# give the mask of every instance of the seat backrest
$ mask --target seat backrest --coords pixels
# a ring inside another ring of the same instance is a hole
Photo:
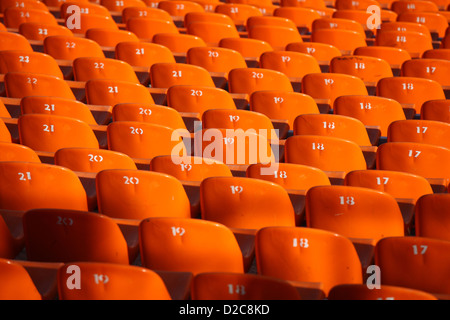
[[[0,35],[0,50],[22,50],[33,51],[33,49],[29,41],[22,35],[17,33],[11,32],[1,32]]]
[[[155,104],[152,96],[148,89],[143,85],[138,83],[134,83],[127,81],[103,79],[93,79],[87,81],[85,86],[86,98],[88,104],[114,106],[120,103],[146,103]]]
[[[432,44],[431,35],[412,31],[391,31],[381,31],[377,33],[376,37],[375,46],[385,46],[399,48],[406,50],[413,57],[420,57],[425,50],[433,49]]]
[[[420,59],[414,59],[404,62],[401,69],[401,75],[407,77],[415,77],[429,79],[433,80],[437,82],[442,86],[449,86],[450,82],[447,75],[449,74],[450,70],[450,61],[446,60],[438,59],[422,58]]]
[[[75,81],[86,81],[94,79],[105,79],[125,81],[140,84],[139,80],[133,68],[126,62],[120,60],[109,58],[102,58],[80,57],[73,60],[73,72]]]
[[[53,96],[71,99],[75,100],[75,96],[67,82],[63,79],[55,76],[30,72],[16,72],[9,72],[5,74],[4,81],[7,97],[14,98],[21,98],[34,95]]]
[[[312,24],[314,20],[322,18],[316,10],[308,8],[292,7],[279,7],[274,10],[273,15],[277,17],[283,17],[289,19],[294,22],[295,25],[299,28],[304,28],[305,30],[310,32],[312,29]]]
[[[218,46],[221,39],[228,38],[239,38],[239,32],[234,24],[228,24],[216,22],[197,21],[195,22],[191,22],[186,28],[187,34],[194,35],[199,37],[209,46]]]
[[[308,227],[328,230],[350,238],[365,239],[370,239],[376,241],[386,237],[404,235],[404,223],[403,218],[397,203],[394,197],[387,193],[367,188],[348,186],[334,186],[319,186],[310,188],[306,196],[306,222]]]
[[[278,71],[260,68],[237,68],[239,69],[234,69],[229,72],[229,89],[230,93],[245,93],[251,95],[254,91],[271,90],[275,90],[294,91],[288,76]]]
[[[166,126],[175,129],[187,130],[182,117],[175,109],[166,106],[138,103],[121,103],[115,105],[112,112],[113,121],[134,121],[151,123]]]
[[[262,53],[273,50],[272,46],[267,42],[262,40],[247,38],[223,38],[219,43],[219,47],[222,47],[232,49],[241,53],[244,58],[259,58]]]
[[[266,90],[262,91],[255,91],[250,97],[249,105],[251,111],[257,112],[267,115],[270,119],[287,120],[289,125],[289,128],[292,129],[295,118],[301,114],[318,114],[319,110],[317,104],[311,96],[302,93],[277,90]]]
[[[154,35],[158,33],[180,33],[177,27],[173,21],[153,18],[138,17],[134,17],[127,20],[125,29],[135,34],[139,39],[151,41]]]
[[[186,56],[186,63],[196,65],[201,67],[211,72],[216,72],[225,73],[225,77],[227,77],[229,72],[233,69],[238,68],[246,68],[247,66],[246,62],[244,58],[239,52],[232,49],[225,48],[219,47],[204,47],[196,46],[198,47],[193,47],[188,50]]]
[[[64,26],[48,24],[39,22],[24,22],[19,25],[18,30],[19,34],[23,35],[26,39],[31,40],[38,40],[43,41],[46,37],[56,35],[73,36],[72,31],[68,28]]]
[[[194,155],[223,162],[228,165],[236,165],[247,166],[254,163],[263,163],[265,164],[277,161],[280,152],[275,148],[275,150],[272,149],[271,142],[266,135],[259,134],[256,130],[230,129],[214,128],[198,130],[194,134]]]
[[[65,262],[86,261],[105,262],[123,264],[128,264],[128,250],[126,241],[117,223],[101,214],[81,211],[46,209],[37,209],[28,211],[24,215],[23,220],[23,224],[25,239],[25,246],[28,260],[46,262]]]
[[[391,142],[380,145],[377,151],[376,164],[377,169],[406,172],[422,176],[426,178],[450,178],[450,172],[445,164],[448,158],[450,161],[450,150],[443,147],[420,143],[408,142]]]
[[[86,193],[78,177],[71,170],[61,167],[47,164],[27,162],[0,162],[0,169],[1,180],[5,182],[1,184],[0,201],[0,209],[24,211],[37,208],[55,208],[79,210],[87,210],[87,202]],[[44,195],[42,189],[46,191]]]
[[[314,186],[321,185],[330,185],[330,181],[327,175],[321,170],[314,167],[288,163],[278,163],[273,169],[270,165],[257,164],[253,164],[248,167],[246,171],[246,176],[250,178],[264,180],[275,183],[282,186],[287,190],[307,190]]]
[[[447,99],[441,99],[439,100],[432,100],[424,102],[422,106],[420,117],[425,120],[432,120],[445,122],[450,124],[450,113],[448,108]]]
[[[395,100],[402,104],[410,105],[410,108],[415,109],[416,114],[421,114],[421,108],[424,102],[431,100],[445,99],[444,91],[441,85],[434,80],[414,77],[392,77],[380,79],[377,85],[377,90],[376,95],[378,96],[390,98]]]
[[[360,147],[354,142],[340,138],[324,136],[299,135],[290,137],[286,139],[285,148],[285,162],[301,164],[315,167],[325,171],[330,171],[347,172],[360,169],[363,170],[367,168],[367,165]]]
[[[107,128],[108,148],[111,150],[122,152],[133,158],[146,159],[150,159],[159,155],[178,155],[184,146],[182,138],[180,134],[177,130],[165,126],[148,123],[133,121],[117,121],[109,124]]]
[[[432,49],[428,50],[423,53],[422,58],[433,59],[439,59],[446,60],[450,60],[450,49],[442,48],[438,48],[436,49]]]
[[[48,11],[48,8],[45,2],[37,1],[31,1],[25,0],[20,3],[20,7],[26,9],[38,9],[46,11]],[[18,7],[17,3],[13,0],[6,0],[1,2],[0,9],[1,13],[4,13],[5,10],[10,7]]]
[[[92,40],[96,42],[103,47],[115,47],[118,43],[126,41],[139,41],[138,37],[133,33],[129,31],[125,30],[117,30],[109,28],[91,28],[86,31],[85,37]]]
[[[448,211],[450,198],[448,194],[427,194],[419,198],[415,206],[415,234],[420,237],[424,237],[448,241],[450,238],[447,231],[450,222],[448,218]]]
[[[190,207],[189,200],[183,187],[180,181],[173,177],[165,174],[154,172],[140,170],[110,169],[98,173],[96,179],[96,186],[99,212],[112,218],[142,220],[151,217],[167,217],[190,218]]]
[[[390,64],[385,60],[379,58],[364,56],[349,56],[337,57],[333,58],[330,63],[330,72],[335,73],[341,73],[355,76],[361,79],[366,83],[373,83],[374,86],[381,79],[387,77],[392,77],[393,73]]]
[[[61,166],[65,167],[73,171],[82,172],[92,172],[97,173],[103,170],[112,169],[128,169],[130,170],[137,169],[133,160],[126,155],[119,152],[102,149],[80,148],[62,148],[55,152],[55,164]]]
[[[379,5],[378,1],[372,0],[365,0],[354,2],[356,1],[346,0],[336,0],[335,3],[334,7],[338,10],[342,10],[355,9],[364,10],[368,8],[369,6],[374,5]]]
[[[121,2],[119,2],[112,0],[100,0],[100,5],[104,6],[106,8],[111,12],[120,12],[120,13],[127,7],[146,7],[145,3],[143,1],[139,0],[125,0]]]
[[[30,148],[26,146],[14,143],[8,142],[0,142],[0,162],[12,161],[33,162],[40,163],[41,161],[39,157],[35,151]]]
[[[163,62],[175,63],[175,59],[170,49],[164,46],[155,43],[141,42],[136,42],[121,42],[116,45],[115,50],[115,58],[126,62],[132,66],[140,66],[151,67],[154,63]]]
[[[356,143],[360,146],[370,146],[371,144],[367,131],[364,125],[360,120],[350,117],[333,114],[304,114],[299,116],[295,119],[293,127],[294,135],[311,135],[335,137],[352,141]]]
[[[173,108],[179,112],[184,112],[199,113],[200,120],[204,111],[215,108],[226,109],[236,109],[236,105],[231,95],[226,90],[218,88],[193,85],[175,85],[168,88],[166,95],[167,99],[167,105],[172,108]]]
[[[49,36],[44,39],[43,46],[44,53],[47,53],[55,59],[68,60],[73,60],[76,58],[86,56],[103,58],[105,56],[100,45],[94,41],[86,38],[71,36],[55,35],[53,36]]]
[[[295,226],[295,217],[294,210],[286,190],[282,187],[276,184],[262,180],[243,177],[212,177],[203,180],[200,187],[201,207],[202,218],[206,220],[213,221],[226,225],[227,227],[234,228],[258,230],[267,226]]]
[[[286,281],[265,276],[250,274],[222,273],[202,273],[194,277],[191,289],[191,295],[193,300],[280,300],[299,300],[300,296],[294,287]]]
[[[72,29],[72,33],[80,35],[85,35],[87,31],[92,28],[108,28],[114,30],[118,30],[119,28],[117,24],[111,16],[107,16],[102,13],[100,14],[81,14],[79,21],[79,28]],[[73,17],[70,15],[65,18],[64,25],[68,26],[70,23],[69,19]]]
[[[42,296],[40,294],[28,272],[24,267],[13,260],[4,259],[0,259],[0,268],[1,282],[0,299],[5,300],[42,300]]]
[[[302,80],[302,92],[316,99],[328,99],[330,106],[333,106],[335,99],[341,96],[350,95],[368,95],[368,92],[363,80],[354,76],[345,74],[335,73],[316,73],[305,75]]]
[[[386,137],[388,128],[391,123],[397,120],[405,120],[405,114],[400,103],[393,99],[383,97],[371,96],[364,96],[358,95],[352,96],[342,96],[337,98],[334,103],[333,108],[335,114],[342,115],[355,118],[361,121],[365,126],[379,126],[381,134],[381,136]]]
[[[402,3],[402,1],[398,0],[391,2],[391,7],[390,9],[399,15],[406,12],[437,12],[439,9],[437,5],[434,2],[430,1],[419,0],[415,0],[407,1],[410,3]]]
[[[404,32],[406,31],[423,33],[423,34],[431,36],[430,30],[424,25],[419,23],[408,21],[400,21],[396,21],[383,23],[380,26],[380,30],[382,30],[382,32],[387,31],[399,31]]]
[[[246,4],[234,3],[222,3],[217,5],[214,12],[224,14],[228,16],[233,20],[236,25],[242,25],[244,26],[248,18],[252,16],[262,16],[262,12],[255,6]]]
[[[311,33],[311,42],[317,42],[329,44],[334,46],[340,50],[345,53],[351,53],[358,47],[362,47],[367,45],[365,38],[365,34],[355,31],[351,30],[339,29],[318,29]]]
[[[231,171],[228,166],[222,162],[214,161],[199,157],[187,157],[165,156],[156,156],[150,163],[150,170],[153,171],[167,174],[176,178],[181,181],[191,181],[200,182],[209,177],[220,176],[226,176],[231,177],[232,175]]]
[[[375,264],[380,267],[380,271],[382,272],[381,285],[391,285],[421,290],[433,294],[449,294],[449,290],[450,286],[445,277],[441,277],[442,272],[447,269],[450,262],[445,252],[450,249],[450,244],[446,241],[439,240],[415,236],[413,237],[393,237],[381,240],[375,248]]]
[[[336,47],[332,45],[324,43],[316,42],[295,42],[287,45],[285,50],[308,54],[314,57],[320,63],[325,63],[329,64],[332,58],[342,55],[340,50]]]
[[[74,263],[68,263],[58,269],[57,277],[58,291],[58,296],[60,300],[171,300],[171,297],[162,278],[155,272],[151,270],[137,266],[125,265],[108,263],[86,262],[78,262]],[[80,272],[80,288],[69,288],[67,284],[75,266]]]
[[[304,75],[311,73],[320,73],[321,71],[320,66],[317,59],[307,54],[291,51],[271,51],[263,53],[260,57],[260,64],[261,68],[275,70],[283,73],[289,77],[302,79]]]
[[[429,144],[444,147],[450,149],[450,143],[447,138],[450,133],[450,124],[444,122],[428,120],[416,120],[410,119],[408,120],[395,121],[389,126],[387,138],[388,138],[388,142],[412,142]]]
[[[166,11],[172,16],[176,16],[183,17],[189,12],[203,12],[205,11],[203,7],[199,4],[195,2],[191,1],[176,0],[166,1],[168,0],[159,1],[158,8]]]
[[[330,300],[438,300],[435,296],[420,290],[417,290],[401,287],[385,285],[381,286],[375,290],[369,289],[366,284],[342,284],[331,289],[328,298]]]
[[[18,126],[20,143],[29,147],[36,151],[55,152],[60,148],[69,147],[76,147],[99,148],[99,143],[94,132],[88,124],[80,120],[63,116],[40,114],[26,114],[19,117],[18,122]]]
[[[61,2],[59,9],[60,9],[60,16],[61,18],[65,18],[72,14],[72,11],[68,8],[73,5],[77,5],[83,13],[90,14],[94,14],[103,15],[108,17],[112,17],[110,12],[105,6],[100,4],[101,3],[95,3],[88,1],[70,1],[70,0],[65,2]]]
[[[122,11],[121,19],[122,17],[122,23],[126,24],[129,19],[139,17],[146,17],[151,19],[155,18],[156,19],[164,20],[173,21],[172,17],[167,11],[154,7],[148,7],[132,6],[130,7],[125,7]]]
[[[416,202],[422,195],[433,193],[430,183],[423,177],[405,172],[383,170],[357,170],[348,173],[345,178],[344,185],[358,187],[364,187],[387,193],[398,199],[412,199]]]
[[[203,12],[197,11],[199,12],[195,11],[194,12],[190,12],[185,14],[184,19],[184,26],[188,26],[190,23],[202,21],[203,22],[216,22],[220,23],[233,25],[234,21],[230,18],[230,16],[212,11],[207,11]],[[220,3],[216,2],[214,3],[217,5]]]
[[[156,33],[152,39],[153,43],[159,44],[169,48],[172,53],[181,54],[186,54],[189,49],[195,47],[206,47],[205,41],[201,38],[197,36],[189,34],[163,33]]]
[[[151,218],[142,221],[139,227],[140,252],[143,267],[156,270],[191,272],[194,276],[200,273],[209,272],[227,272],[244,273],[243,259],[241,251],[234,235],[230,230],[221,224],[197,219],[157,218]]]
[[[246,22],[246,29],[249,30],[255,26],[260,25],[262,25],[278,27],[297,28],[297,26],[294,22],[287,18],[274,16],[266,16],[262,15],[264,16],[253,16],[248,18]]]
[[[303,38],[301,37],[300,33],[297,28],[291,27],[292,28],[284,27],[280,27],[265,25],[254,25],[248,32],[249,38],[261,40],[266,42],[270,44],[274,50],[284,50],[286,46],[290,43],[297,42],[303,42]]]
[[[227,109],[211,109],[204,112],[202,116],[202,127],[205,129],[212,129],[216,128],[225,129],[241,129],[245,131],[250,130],[267,137],[269,139],[277,139],[278,136],[270,119],[263,114],[254,111],[235,109],[237,110]]]
[[[312,22],[312,33],[320,29],[337,29],[355,31],[364,34],[364,30],[363,26],[359,23],[353,20],[346,19],[333,17],[334,18],[329,18],[323,17]]]
[[[28,22],[44,22],[42,23],[57,25],[57,21],[54,15],[47,10],[29,8],[13,7],[8,7],[4,12],[3,22],[7,28],[18,28],[21,23]]]
[[[400,48],[381,46],[369,46],[367,47],[359,47],[354,50],[354,55],[374,57],[382,59],[388,62],[391,66],[395,66],[398,68],[400,68],[403,62],[411,59],[411,56],[407,50]]]
[[[97,123],[89,107],[80,101],[64,98],[49,96],[28,96],[21,99],[20,104],[22,114],[43,114],[63,116],[74,118],[83,121],[90,125],[96,125]]]
[[[267,227],[257,232],[255,242],[255,251],[258,274],[290,281],[313,282],[322,284],[322,290],[326,296],[331,288],[341,283],[362,283],[361,264],[353,244],[348,238],[328,231],[310,228],[298,227]]]
[[[211,76],[207,70],[201,67],[193,65],[181,63],[154,63],[150,69],[150,79],[152,87],[157,88],[168,88],[175,85],[197,85],[201,86],[216,87]]]

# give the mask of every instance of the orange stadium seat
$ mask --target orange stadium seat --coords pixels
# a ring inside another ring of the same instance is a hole
[[[151,218],[142,221],[139,227],[139,237],[141,258],[143,267],[155,270],[182,272],[189,272],[195,275],[206,272],[223,272],[244,273],[242,254],[238,243],[233,233],[226,227],[217,223],[197,219]],[[166,244],[161,247],[161,243]]]
[[[58,166],[48,164],[27,162],[16,162],[0,162],[0,170],[1,179],[6,182],[1,185],[0,204],[0,209],[23,211],[40,208],[51,208],[81,210],[87,210],[87,202],[86,193],[79,179],[74,172],[68,169]],[[31,180],[33,180],[33,183],[23,183]],[[46,190],[45,195],[41,190]]]
[[[375,44],[377,46],[384,46],[404,49],[410,54],[413,59],[419,57],[427,50],[433,49],[432,40],[430,35],[418,32],[410,31],[391,31],[382,31],[378,32],[376,37]]]
[[[110,169],[99,172],[96,177],[96,182],[98,205],[99,212],[112,218],[125,219],[141,220],[152,217],[167,217],[190,218],[190,207],[189,200],[181,183],[174,177],[161,173],[139,170]]]
[[[201,273],[194,277],[191,289],[191,294],[192,300],[300,300],[300,295],[296,289],[286,281],[269,277],[251,274],[225,273]]]
[[[163,280],[156,272],[142,267],[108,263],[86,262],[66,263],[58,271],[57,278],[59,299],[62,300],[171,300],[171,297]],[[75,265],[78,267],[81,275],[80,284],[80,289],[74,290],[67,286],[69,278],[72,274],[70,269]]]
[[[289,43],[298,42],[303,42],[301,35],[296,27],[286,28],[288,27],[279,27],[264,25],[254,25],[248,32],[248,37],[251,39],[255,39],[264,41],[270,44],[274,50],[284,50]]]
[[[117,223],[106,216],[94,213],[75,210],[51,209],[36,209],[25,212],[23,222],[27,260],[45,262],[74,262],[81,261],[106,262],[120,264],[129,264],[129,252],[127,243]]]
[[[125,30],[115,30],[108,28],[91,28],[86,31],[85,36],[88,39],[90,39],[96,42],[103,47],[115,47],[119,42],[132,41],[139,41],[138,37],[133,33],[129,31]]]
[[[420,117],[425,120],[432,120],[445,122],[450,124],[450,114],[448,106],[448,100],[443,99],[439,100],[434,100],[426,101],[422,106]]]
[[[243,177],[212,177],[203,180],[200,187],[200,198],[202,219],[220,223],[230,228],[249,229],[255,231],[268,226],[295,226],[295,217],[294,210],[287,192],[284,188],[276,184],[262,180]]]
[[[25,268],[14,260],[0,259],[1,281],[0,299],[5,300],[42,300],[42,297],[31,277]]]
[[[43,41],[46,37],[55,35],[74,36],[71,30],[64,26],[50,24],[38,22],[26,22],[19,25],[18,30],[19,34],[23,35],[26,39],[31,40],[38,40]]]
[[[47,6],[45,2],[38,1],[34,0],[25,0],[18,3],[16,1],[12,0],[3,0],[0,6],[0,13],[4,13],[5,10],[10,7],[18,7],[26,9],[39,9],[45,11],[49,11]]]
[[[53,25],[58,25],[57,21],[54,15],[47,10],[27,8],[13,7],[8,7],[3,14],[3,23],[7,28],[18,29],[21,24],[27,22],[38,22]]]
[[[312,31],[312,24],[314,20],[322,18],[316,10],[308,8],[292,7],[279,7],[274,10],[273,15],[277,17],[283,17],[289,19],[294,22],[298,29],[301,34],[304,34]]]
[[[254,16],[262,16],[262,12],[256,7],[252,5],[237,3],[222,3],[217,5],[214,12],[224,14],[228,16],[232,19],[236,26],[241,26],[245,29],[245,25],[248,18]]]
[[[126,81],[103,79],[93,79],[87,81],[85,86],[86,92],[86,99],[88,104],[113,106],[120,103],[149,103],[153,104],[154,102],[152,95],[146,87],[138,83]]]
[[[90,125],[94,125],[98,124],[88,106],[79,101],[70,99],[50,96],[28,96],[21,99],[20,104],[22,115],[35,113],[39,114],[56,115],[74,118],[83,121]]]
[[[140,0],[124,0],[120,1],[110,0],[100,0],[99,4],[103,6],[111,12],[120,12],[120,13],[127,7],[144,7],[146,6],[144,2]]]
[[[205,69],[201,67],[193,65],[181,63],[154,63],[150,69],[150,76],[151,86],[154,88],[168,88],[175,85],[195,85],[211,87],[216,87],[209,72]]]
[[[302,93],[277,90],[264,90],[262,91],[255,91],[250,97],[249,106],[251,111],[259,112],[266,115],[271,119],[286,120],[288,123],[290,129],[292,130],[295,118],[302,114],[319,114],[319,109],[314,99],[310,96]]]
[[[331,288],[339,284],[350,283],[362,284],[361,264],[354,246],[348,238],[328,231],[311,228],[291,227],[266,227],[257,232],[255,243],[256,249],[256,258],[258,274],[288,281],[294,285],[298,282],[307,282],[318,283],[318,292],[313,297],[317,299],[322,299],[327,296]],[[321,263],[317,264],[318,259]],[[311,251],[312,247],[316,249]],[[297,285],[301,288],[301,284]]]
[[[391,7],[390,9],[399,15],[406,12],[437,12],[439,9],[437,5],[431,1],[413,0],[409,1],[405,3],[401,1],[397,0],[391,3]]]
[[[89,39],[72,36],[54,35],[56,36],[49,36],[44,39],[43,46],[44,53],[45,53],[51,56],[55,59],[64,60],[73,60],[79,57],[87,56],[92,57],[98,57],[100,58],[105,57],[104,53],[100,45],[94,41]]]
[[[120,60],[109,58],[85,57],[78,57],[73,62],[73,72],[75,81],[87,81],[97,79],[102,79],[117,80],[139,84],[140,83],[135,71],[128,63]]]
[[[99,148],[99,143],[91,127],[86,123],[78,119],[62,116],[43,114],[26,114],[19,117],[18,122],[18,126],[20,142],[36,151],[40,151],[52,153],[56,152],[58,149],[66,147],[78,147]]]
[[[36,74],[44,74],[57,77],[63,79],[63,74],[58,64],[52,56],[39,52],[32,52],[20,50],[6,50],[0,52],[0,73],[5,74],[9,72],[26,72]]]
[[[387,137],[388,128],[391,123],[398,120],[405,120],[406,118],[401,104],[395,100],[387,98],[374,96],[364,96],[358,95],[352,96],[341,96],[336,99],[333,106],[335,114],[343,115],[359,119],[365,126],[378,127],[381,137]]]
[[[193,85],[174,85],[167,89],[167,105],[179,112],[192,113],[198,113],[198,120],[199,122],[204,111],[217,108],[224,109],[236,109],[236,105],[232,97],[229,92],[221,88],[217,88]]]
[[[420,197],[416,203],[415,210],[415,232],[416,236],[442,240],[447,241],[450,239],[447,232],[449,225],[448,215],[449,194],[427,194]]]
[[[196,36],[200,38],[209,46],[218,46],[221,40],[225,38],[239,38],[239,32],[234,24],[228,24],[216,22],[199,21],[195,21],[190,23],[186,28],[188,34]]]
[[[319,29],[312,32],[311,37],[311,42],[316,42],[328,44],[334,46],[339,49],[342,53],[347,54],[352,53],[356,48],[361,47],[367,46],[364,33],[362,33],[350,30],[332,29]]]
[[[122,23],[126,24],[130,18],[143,17],[153,19],[159,19],[163,20],[174,21],[170,15],[167,11],[158,8],[150,7],[132,6],[130,7],[126,7],[122,10],[121,21]]]
[[[375,262],[382,272],[381,285],[391,285],[415,289],[427,292],[439,298],[439,296],[448,297],[449,291],[449,286],[445,279],[440,276],[443,269],[447,268],[449,262],[444,253],[449,249],[449,243],[445,241],[415,236],[416,237],[393,237],[380,240],[376,247]]]
[[[30,43],[26,37],[18,33],[8,32],[0,32],[0,50],[20,50],[33,51],[33,49]]]
[[[411,109],[416,114],[420,114],[422,105],[424,102],[431,100],[445,99],[445,94],[441,85],[435,80],[413,77],[391,77],[381,79],[377,84],[377,91],[376,95],[379,96],[393,99],[402,104],[404,108]]]
[[[158,33],[179,33],[178,29],[173,21],[157,19],[156,18],[134,17],[127,20],[125,29],[135,34],[140,40],[144,40],[150,42],[152,41],[154,35]]]
[[[33,162],[40,163],[41,161],[39,157],[35,151],[28,147],[23,145],[14,143],[6,142],[0,142],[0,162],[12,161]]]
[[[115,50],[115,58],[122,61],[126,62],[132,66],[146,67],[150,68],[154,63],[162,62],[175,63],[175,58],[169,48],[164,46],[153,43],[139,42],[121,42],[116,45]]]
[[[201,38],[197,36],[188,34],[164,33],[159,33],[154,35],[153,40],[152,38],[153,43],[157,44],[162,45],[170,49],[171,52],[178,54],[186,54],[189,49],[195,47],[205,47],[206,45],[205,41]]]
[[[430,79],[438,82],[441,86],[446,87],[450,85],[450,79],[449,75],[450,71],[450,61],[439,59],[423,58],[421,59],[415,59],[404,62],[401,68],[401,75],[405,77],[413,77]]]
[[[68,83],[64,80],[56,76],[26,72],[9,72],[5,74],[4,83],[6,90],[6,96],[12,98],[21,98],[32,95],[54,96],[71,99],[75,100],[75,96]]]
[[[181,155],[178,153],[184,150],[177,150],[183,142],[181,135],[174,129],[160,125],[133,121],[117,121],[109,124],[107,129],[108,145],[108,149],[121,152],[133,158],[142,159],[151,159],[156,156],[163,155],[172,155],[170,154]]]

